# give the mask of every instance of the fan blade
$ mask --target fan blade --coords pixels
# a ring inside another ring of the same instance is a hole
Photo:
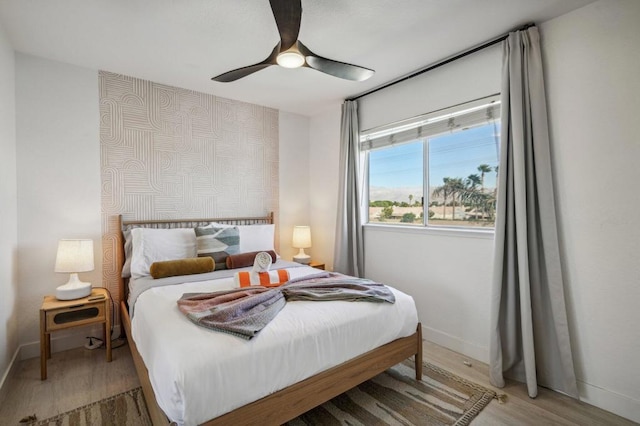
[[[273,65],[277,65],[276,59],[279,52],[280,44],[279,42],[274,48],[268,58],[261,62],[251,65],[230,71],[219,75],[212,78],[212,80],[220,82],[231,82],[247,76],[251,74]]]
[[[300,41],[298,41],[298,46],[299,50],[305,58],[306,61],[305,66],[336,77],[354,81],[363,81],[371,77],[376,72],[370,69],[329,59],[317,55],[311,51]]]
[[[297,40],[299,34],[302,11],[301,0],[270,0],[271,7],[281,39],[280,51],[282,52],[287,50],[294,45]]]

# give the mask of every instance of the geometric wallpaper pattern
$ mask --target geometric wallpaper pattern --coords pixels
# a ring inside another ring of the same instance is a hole
[[[117,233],[115,218],[121,213],[124,220],[143,219],[190,219],[243,216],[263,216],[273,211],[277,227],[279,166],[278,157],[278,110],[112,73],[99,71],[103,254],[103,282],[117,299],[117,273],[112,269]]]

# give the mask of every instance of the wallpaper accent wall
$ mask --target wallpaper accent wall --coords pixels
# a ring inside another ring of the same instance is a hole
[[[99,77],[103,255],[103,282],[117,300],[117,273],[113,268],[118,230],[116,224],[118,214],[122,214],[124,220],[145,219],[206,218],[248,216],[263,216],[273,210],[276,224],[278,216],[279,135],[277,110],[108,72],[100,70]]]

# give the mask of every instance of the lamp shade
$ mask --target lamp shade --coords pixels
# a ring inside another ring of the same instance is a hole
[[[92,271],[94,270],[93,240],[89,239],[63,239],[59,241],[54,272],[67,273],[74,273]]]
[[[295,248],[311,248],[311,234],[309,226],[295,226],[293,232],[292,246]]]

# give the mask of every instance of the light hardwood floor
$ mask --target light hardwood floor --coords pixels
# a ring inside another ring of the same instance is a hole
[[[4,400],[0,401],[0,425],[19,425],[19,420],[27,416],[36,415],[39,421],[107,397],[140,386],[132,360],[128,344],[112,350],[112,362],[106,363],[104,348],[89,350],[82,347],[52,354],[52,358],[48,360],[47,370],[48,380],[40,381],[40,357],[22,361],[18,369],[8,382]]]
[[[35,414],[40,420],[139,386],[128,345],[113,350],[113,362],[105,363],[104,349],[90,350],[79,348],[54,354],[48,365],[49,379],[40,381],[39,358],[22,361],[16,375],[9,380],[5,399],[0,402],[0,425],[18,425],[21,418]],[[507,395],[507,403],[501,404],[494,400],[473,420],[472,425],[632,425],[636,424],[613,414],[541,387],[537,399],[528,398],[524,385],[511,382],[503,389],[492,388],[488,382],[488,366],[484,364],[429,342],[424,343],[424,359],[462,377]],[[465,366],[464,361],[470,362],[472,366]]]

